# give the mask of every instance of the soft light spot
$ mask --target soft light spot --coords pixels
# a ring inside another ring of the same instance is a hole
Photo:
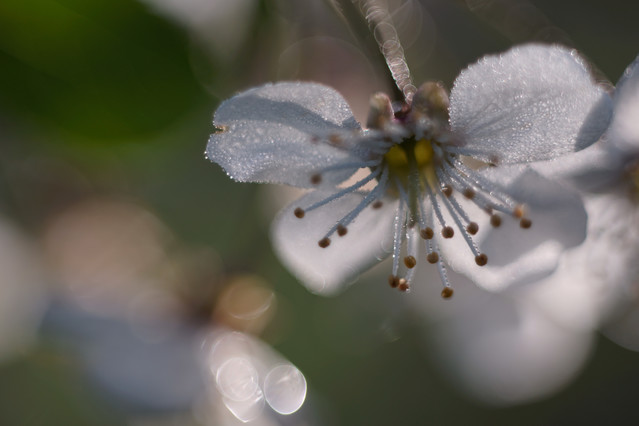
[[[264,381],[264,392],[266,400],[273,410],[282,415],[288,415],[297,411],[304,403],[307,391],[307,384],[304,375],[294,366],[289,364],[274,367],[267,375]]]

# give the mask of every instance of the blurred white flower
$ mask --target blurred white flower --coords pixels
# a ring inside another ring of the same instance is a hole
[[[209,140],[206,157],[221,165],[233,179],[244,182],[269,182],[314,189],[281,212],[273,226],[272,235],[275,248],[283,262],[315,293],[333,293],[356,278],[359,273],[393,252],[393,265],[389,284],[407,291],[420,259],[417,253],[422,238],[427,252],[425,260],[436,265],[443,287],[444,298],[453,295],[443,260],[487,289],[502,289],[513,283],[539,278],[555,270],[562,249],[580,244],[585,236],[585,215],[579,197],[533,172],[516,167],[500,167],[498,172],[475,170],[464,158],[502,165],[547,160],[582,149],[598,139],[610,120],[609,97],[596,85],[575,52],[556,46],[527,45],[511,49],[502,55],[488,56],[463,71],[455,82],[450,98],[438,83],[425,83],[403,107],[394,111],[388,97],[379,93],[372,98],[367,130],[362,131],[345,100],[331,88],[311,83],[281,83],[254,88],[223,102],[215,114],[214,123],[219,129]],[[361,169],[365,174],[354,182],[343,183]],[[518,228],[530,228],[534,221],[535,228],[522,238]],[[513,216],[517,221],[502,221],[502,216]],[[491,233],[489,225],[505,228]]]
[[[158,13],[165,15],[189,29],[202,40],[211,45],[216,54],[228,59],[233,57],[238,48],[247,36],[249,27],[257,10],[257,2],[253,0],[140,0]]]

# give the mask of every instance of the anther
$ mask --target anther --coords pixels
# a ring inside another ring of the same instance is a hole
[[[318,241],[318,245],[322,248],[325,248],[329,246],[331,242],[330,238],[326,237],[325,237]]]
[[[372,206],[373,209],[378,209],[382,207],[383,206],[383,202],[380,200],[376,200],[378,201],[373,202],[371,206]]]
[[[298,207],[294,209],[294,214],[297,218],[301,219],[305,216],[305,212],[302,208]]]
[[[415,267],[417,262],[414,256],[410,255],[404,258],[404,264],[405,264],[407,268],[411,269],[411,268]]]
[[[485,266],[487,263],[487,255],[483,253],[481,253],[475,257],[475,261],[478,266]]]
[[[531,227],[532,223],[532,222],[530,219],[526,218],[522,218],[520,221],[520,227],[524,229],[527,229]]]
[[[474,198],[475,195],[475,191],[471,188],[465,188],[463,192],[463,196],[468,199],[470,199]]]
[[[449,197],[451,196],[453,192],[453,188],[449,185],[443,185],[441,189],[443,194],[447,197]]]
[[[427,261],[432,264],[434,264],[438,262],[439,260],[439,256],[437,252],[430,252],[426,257]]]
[[[400,282],[400,280],[397,276],[393,275],[390,275],[388,278],[388,282],[391,288],[397,288]]]
[[[429,227],[426,228],[419,231],[422,238],[428,240],[432,239],[434,235],[434,231]]]
[[[442,230],[442,236],[447,239],[453,238],[454,232],[453,228],[449,226],[445,226]]]
[[[454,292],[452,288],[448,287],[446,287],[442,290],[441,295],[441,297],[445,299],[448,299],[452,297]]]
[[[524,208],[522,205],[518,205],[514,208],[513,213],[513,215],[514,217],[519,219],[523,218],[524,214]]]
[[[400,279],[399,280],[398,289],[399,291],[404,292],[408,291],[410,287],[406,279],[402,278]]]
[[[492,214],[490,220],[491,225],[494,227],[499,227],[501,224],[501,217],[496,214]]]
[[[471,222],[467,225],[466,230],[467,230],[469,234],[474,235],[478,232],[478,224],[475,222]]]
[[[339,223],[336,230],[338,235],[339,236],[341,237],[347,234],[348,230],[344,225],[340,224]]]
[[[320,174],[315,174],[311,176],[310,179],[311,184],[316,185],[317,185],[322,182],[322,178]]]

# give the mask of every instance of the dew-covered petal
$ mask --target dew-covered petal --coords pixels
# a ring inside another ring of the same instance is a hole
[[[471,278],[478,286],[491,291],[500,291],[514,284],[521,284],[535,281],[546,277],[556,269],[564,250],[582,243],[586,235],[587,216],[581,199],[577,193],[558,183],[547,179],[532,170],[528,169],[506,185],[507,192],[525,203],[526,216],[533,222],[529,229],[522,229],[517,219],[502,214],[501,226],[495,228],[490,225],[488,215],[466,202],[465,204],[472,218],[477,218],[480,230],[475,239],[481,252],[488,256],[488,265],[481,267],[476,265],[463,240],[459,238],[442,241],[442,247],[451,266]],[[510,167],[490,171],[492,179],[497,180],[497,174],[511,174]]]
[[[624,74],[618,83],[614,97],[614,113],[611,125],[608,134],[608,139],[613,146],[622,151],[634,153],[636,156],[639,152],[639,56],[626,70]]]
[[[311,183],[311,177],[324,168],[344,163],[361,162],[360,158],[354,155],[344,138],[361,130],[348,105],[341,95],[331,88],[316,83],[285,82],[266,85],[247,90],[222,103],[214,115],[214,124],[219,131],[211,135],[206,152],[207,158],[221,165],[231,178],[244,182],[282,183],[300,187],[310,187],[314,185],[334,185],[343,181],[356,171],[358,167],[349,167],[323,175],[320,182]],[[332,134],[331,143],[327,141]]]
[[[304,218],[298,219],[293,212],[299,207],[304,208],[329,196],[331,192],[318,190],[307,194],[281,211],[274,221],[271,231],[273,245],[283,264],[312,292],[323,294],[333,294],[355,280],[359,274],[386,257],[392,249],[393,222],[397,205],[396,201],[385,200],[380,208],[366,207],[347,228],[347,235],[339,236],[336,232],[330,238],[330,245],[323,249],[317,244],[337,222],[359,205],[365,195],[360,193],[351,193],[320,208],[305,213]]]
[[[576,52],[563,47],[531,44],[513,48],[501,55],[486,56],[463,71],[455,81],[450,98],[450,122],[453,130],[468,152],[485,161],[505,163],[526,162],[548,159],[570,152],[578,151],[597,141],[608,125],[612,108],[610,99],[603,89],[595,84],[583,61]]]

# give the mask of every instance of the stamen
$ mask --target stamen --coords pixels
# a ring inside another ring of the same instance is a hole
[[[362,199],[358,205],[341,219],[326,233],[325,238],[329,237],[341,227],[345,229],[366,207],[382,193],[386,190],[388,179],[388,168],[384,168],[382,175],[376,187],[372,190]]]
[[[467,188],[462,191],[464,197],[470,200],[470,199],[474,198],[475,194],[475,191],[471,188]]]
[[[426,182],[424,186],[426,188],[428,196],[430,200],[432,209],[434,212],[437,219],[442,226],[442,235],[446,238],[451,238],[452,234],[448,237],[443,233],[449,234],[453,229],[447,226],[443,216],[438,202],[437,201],[436,196],[433,192],[428,182]],[[451,231],[444,231],[448,228]]]
[[[475,261],[478,266],[485,266],[487,263],[487,255],[483,253],[481,253],[475,257]]]
[[[337,227],[337,235],[341,237],[347,234],[348,230],[346,227],[341,224],[338,224]]]
[[[531,227],[532,223],[532,222],[530,219],[526,218],[522,218],[520,221],[520,227],[524,229],[528,229]]]
[[[407,280],[403,278],[401,278],[399,279],[398,290],[402,292],[407,292],[410,288]]]
[[[496,214],[492,214],[490,218],[490,222],[493,227],[499,227],[501,224],[501,218],[500,216]]]
[[[383,202],[380,200],[375,200],[377,201],[373,202],[371,207],[374,209],[379,209],[383,206]]]
[[[406,220],[406,205],[405,194],[399,198],[399,205],[395,219],[394,227],[393,250],[393,257],[392,274],[396,276],[398,275],[400,253],[405,234],[404,231],[404,227]],[[402,191],[400,191],[400,195],[402,195]],[[397,187],[401,189],[401,186]]]
[[[332,195],[327,197],[321,201],[317,202],[306,208],[306,212],[312,211],[348,194],[363,186],[367,183],[376,178],[380,174],[380,170],[378,169],[359,181],[352,185],[348,187],[343,189]]]
[[[474,181],[476,186],[480,188],[484,192],[491,195],[504,204],[510,207],[511,212],[519,204],[509,196],[507,192],[499,185],[493,181],[470,169],[458,158],[454,157],[453,160],[455,168]]]
[[[445,299],[449,299],[453,296],[454,292],[452,288],[450,287],[446,287],[442,290],[441,295],[441,297]]]
[[[428,227],[424,228],[425,229],[420,230],[420,234],[423,239],[428,240],[432,239],[434,236],[434,232],[432,228]]]
[[[471,170],[465,167],[461,161],[457,159],[453,159],[454,165],[450,164],[446,161],[442,162],[444,171],[448,177],[446,180],[450,182],[457,190],[462,191],[468,189],[468,185],[475,186],[482,192],[478,192],[472,187],[474,193],[471,199],[473,203],[482,209],[489,212],[494,209],[508,215],[512,215],[516,214],[515,210],[521,206],[509,197],[503,190],[492,183],[484,179]],[[487,195],[494,198],[492,201]],[[458,170],[463,167],[465,170]],[[473,174],[471,176],[465,173]]]
[[[443,237],[447,239],[449,239],[453,237],[454,235],[454,230],[453,228],[449,226],[445,226],[442,230],[441,232]]]
[[[321,174],[313,174],[310,178],[310,182],[311,184],[316,185],[320,184],[322,180],[322,178]]]
[[[388,279],[388,282],[391,288],[397,288],[399,284],[399,277],[398,277],[395,275],[390,275]]]
[[[330,238],[326,237],[325,237],[318,241],[318,245],[322,248],[326,248],[330,245],[331,241]]]
[[[475,257],[476,264],[483,267],[487,261],[487,256],[479,252],[479,250],[469,233],[463,226],[460,216],[468,221],[468,218],[464,211],[454,198],[450,197],[451,198],[443,198],[443,202],[461,233],[468,246]]]
[[[410,269],[415,267],[417,262],[414,256],[410,255],[404,258],[404,263],[406,266],[406,267]]]
[[[478,232],[478,224],[475,222],[471,222],[467,225],[466,229],[469,234],[474,235]]]
[[[427,261],[432,264],[434,264],[438,262],[439,261],[439,257],[438,253],[433,251],[426,256]]]
[[[446,184],[442,186],[441,190],[443,194],[447,197],[449,197],[451,196],[453,192],[453,188],[449,185],[446,185]]]
[[[450,283],[449,278],[448,280],[446,269],[441,259],[437,263],[438,271],[444,288],[443,289],[441,294],[443,298],[447,299],[452,297],[453,293]]]

